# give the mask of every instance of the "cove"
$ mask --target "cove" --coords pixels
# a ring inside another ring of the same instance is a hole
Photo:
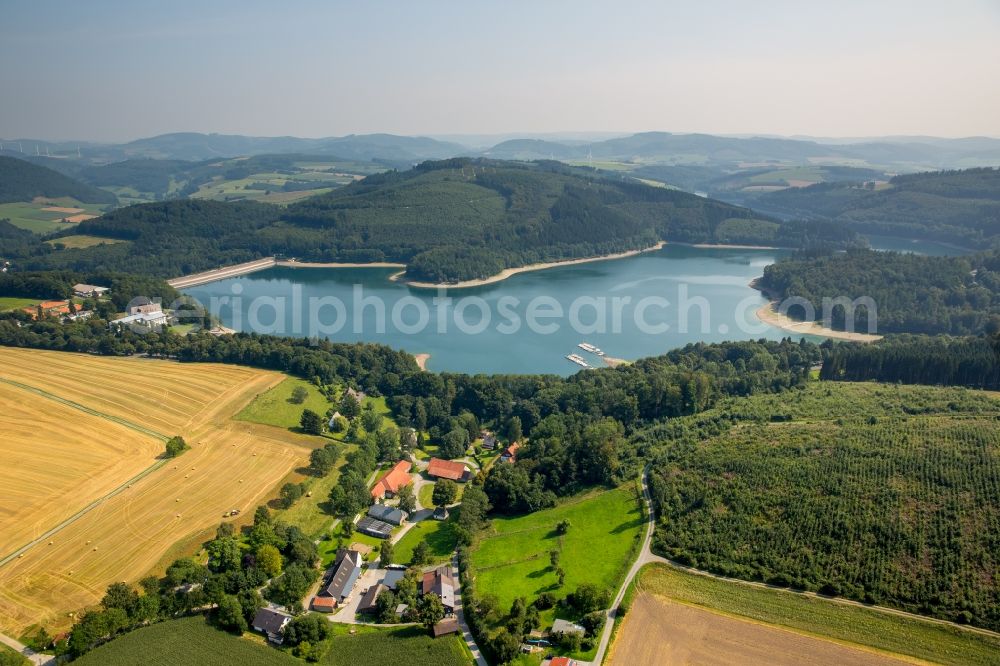
[[[501,282],[481,287],[446,290],[415,289],[388,279],[398,268],[274,268],[183,290],[215,313],[225,325],[238,330],[312,337],[318,327],[342,324],[336,332],[318,336],[340,341],[360,341],[384,344],[414,353],[429,353],[428,370],[473,373],[552,373],[566,376],[582,369],[565,356],[578,353],[592,367],[605,367],[604,359],[577,346],[583,341],[601,348],[608,357],[632,360],[660,354],[689,343],[744,339],[799,337],[761,323],[754,312],[767,300],[748,284],[787,251],[702,248],[669,245],[659,250],[628,258],[559,267],[514,276]],[[310,303],[325,303],[311,328],[308,313]],[[343,303],[340,313],[330,302]]]

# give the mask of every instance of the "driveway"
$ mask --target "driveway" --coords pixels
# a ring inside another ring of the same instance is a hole
[[[455,584],[455,615],[458,621],[464,639],[475,660],[476,666],[488,666],[465,620],[461,590],[460,576],[458,574],[457,555],[453,557],[451,564],[453,577]]]
[[[643,499],[646,504],[647,524],[645,536],[636,559],[621,586],[610,608],[607,612],[605,624],[601,634],[600,642],[593,662],[578,661],[579,666],[599,666],[604,659],[610,640],[618,608],[628,587],[641,568],[650,563],[656,562],[669,563],[666,559],[652,553],[650,547],[655,525],[655,518],[648,488],[648,478],[649,466],[644,469],[641,481]]]
[[[387,569],[369,568],[364,570],[353,588],[346,604],[338,608],[336,612],[327,618],[332,622],[351,624],[357,624],[356,613],[362,597],[368,588],[380,582],[386,574]]]
[[[6,645],[21,654],[34,664],[41,666],[54,666],[56,663],[56,658],[50,655],[36,653],[18,641],[5,635],[0,634],[0,642]]]

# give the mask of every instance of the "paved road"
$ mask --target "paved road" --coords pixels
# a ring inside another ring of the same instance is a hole
[[[669,563],[666,559],[655,555],[651,552],[650,547],[655,525],[655,518],[648,488],[648,474],[649,470],[648,466],[644,469],[641,481],[643,499],[646,504],[647,523],[645,536],[635,562],[629,571],[606,615],[606,620],[594,660],[591,664],[598,666],[602,663],[609,645],[618,608],[628,587],[641,568],[648,564],[656,562]],[[588,662],[577,662],[582,666]]]
[[[458,574],[458,564],[457,555],[453,557],[451,564],[453,576],[455,583],[455,614],[462,632],[462,635],[478,666],[489,666],[477,645],[469,627],[465,619],[461,589],[460,577]]]
[[[15,650],[27,658],[34,664],[41,666],[54,666],[56,662],[55,657],[49,655],[36,653],[16,640],[7,636],[0,634],[0,642]]]

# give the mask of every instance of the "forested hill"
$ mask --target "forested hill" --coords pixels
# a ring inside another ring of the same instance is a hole
[[[50,169],[16,158],[0,156],[0,203],[30,201],[37,197],[47,197],[51,198],[70,197],[85,203],[116,203],[116,197],[111,193],[80,182]]]
[[[1000,241],[1000,170],[991,167],[965,170],[901,175],[891,179],[889,186],[883,189],[873,189],[856,182],[834,182],[822,183],[803,188],[790,188],[760,196],[758,203],[762,210],[786,217],[835,221],[859,232],[951,242],[975,249]]]
[[[524,163],[463,159],[424,163],[409,171],[377,174],[338,190],[282,209],[262,204],[176,201],[127,207],[77,226],[76,233],[135,241],[126,247],[107,245],[58,253],[40,252],[23,265],[33,269],[132,270],[163,277],[180,275],[265,256],[282,255],[309,261],[400,261],[408,264],[408,275],[415,279],[445,282],[490,276],[503,269],[535,262],[590,256],[648,247],[659,240],[690,242],[723,242],[801,246],[850,244],[854,233],[807,223],[780,222],[757,216],[750,210],[674,190],[609,179],[590,170],[572,168],[558,163]]]
[[[776,298],[800,297],[814,304],[817,320],[823,317],[823,299],[871,297],[877,305],[877,332],[976,334],[1000,328],[1000,252],[994,251],[966,257],[933,257],[866,250],[853,250],[828,256],[791,258],[766,267],[759,285]],[[867,331],[868,311],[858,307],[855,322],[856,330]],[[836,307],[833,312],[833,325],[840,330],[844,327],[844,309]],[[788,313],[795,316],[796,307]]]

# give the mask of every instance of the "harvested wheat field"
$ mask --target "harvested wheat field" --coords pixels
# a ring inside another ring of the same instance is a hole
[[[0,348],[0,384],[16,383],[25,410],[17,420],[64,407],[65,418],[88,418],[91,430],[63,445],[66,458],[49,466],[52,484],[71,462],[74,446],[88,452],[77,456],[90,466],[103,448],[91,453],[95,440],[148,439],[163,445],[154,435],[182,435],[192,448],[103,500],[18,556],[0,564],[0,631],[16,635],[35,622],[58,630],[72,623],[71,613],[98,602],[109,582],[137,580],[163,564],[163,558],[180,554],[177,543],[196,548],[198,537],[221,522],[223,513],[237,507],[246,514],[275,493],[282,480],[309,457],[310,439],[282,429],[231,420],[251,399],[285,379],[280,373],[229,366]],[[5,472],[4,482],[24,485],[46,483],[41,467],[49,462],[47,450],[36,447],[37,461],[28,461],[29,470]],[[68,510],[54,511],[42,501],[33,515],[23,515],[34,531],[57,526]],[[9,544],[5,533],[2,550],[6,553],[21,548],[25,543]],[[92,493],[116,487],[110,475]],[[125,483],[135,469],[122,469],[117,484]],[[147,454],[139,468],[152,462]]]
[[[912,663],[771,626],[764,625],[716,613],[697,607],[670,601],[643,591],[637,595],[625,619],[608,660],[610,666],[663,666],[675,664],[690,664],[727,666],[733,664],[803,665],[836,663],[840,666],[885,666]]]
[[[0,489],[0,536],[0,558],[5,557],[12,548],[29,542],[155,463],[165,446],[162,440],[54,401],[44,399],[21,388],[0,382],[0,430],[5,434],[0,440]]]

